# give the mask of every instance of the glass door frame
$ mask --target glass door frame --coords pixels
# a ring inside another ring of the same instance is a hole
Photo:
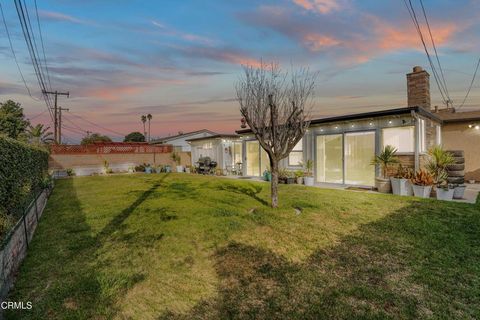
[[[374,134],[375,154],[376,156],[377,152],[377,140],[378,134],[376,129],[361,129],[357,130],[352,130],[337,132],[333,132],[318,134],[314,134],[313,144],[314,166],[314,173],[315,183],[325,183],[335,185],[345,185],[345,180],[346,176],[345,174],[346,170],[345,151],[345,138],[346,134],[357,133],[371,132]],[[317,157],[318,157],[317,148],[317,140],[319,136],[331,136],[334,135],[342,135],[342,183],[318,182]],[[376,169],[373,165],[372,167],[374,171],[376,177]]]

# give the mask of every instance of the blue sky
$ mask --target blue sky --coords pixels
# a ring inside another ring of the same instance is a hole
[[[221,132],[232,132],[239,127],[240,119],[234,91],[234,83],[242,71],[241,64],[258,64],[259,60],[275,61],[286,67],[307,66],[320,74],[316,88],[314,115],[323,116],[406,106],[405,74],[416,64],[431,70],[402,0],[356,0],[200,1],[99,1],[95,0],[71,1],[37,0],[53,89],[71,91],[71,99],[61,99],[61,103],[77,115],[120,133],[141,130],[140,115],[147,113],[153,114],[152,136],[206,128]],[[447,80],[451,97],[458,103],[462,102],[480,54],[479,0],[424,0]],[[50,123],[47,113],[34,117],[45,110],[45,105],[28,97],[13,60],[3,26],[0,26],[0,100],[11,98],[20,101],[33,122]],[[3,6],[15,49],[28,84],[36,97],[40,95],[13,3],[2,1]],[[84,130],[113,134],[67,113],[66,118]],[[476,81],[465,109],[480,107],[480,81]],[[440,95],[432,79],[432,103],[441,105]],[[78,130],[63,131],[70,140],[77,140],[81,135]],[[34,1],[25,0],[33,22],[35,17]],[[414,0],[419,13],[418,0]]]

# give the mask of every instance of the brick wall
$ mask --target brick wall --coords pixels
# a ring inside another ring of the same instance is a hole
[[[429,74],[419,66],[413,68],[413,72],[408,74],[407,75],[407,86],[408,106],[411,107],[418,106],[430,111],[431,106]]]
[[[15,278],[15,274],[19,267],[27,252],[27,237],[29,242],[30,242],[36,229],[37,225],[46,205],[49,194],[49,190],[45,190],[37,197],[37,206],[32,203],[25,215],[25,221],[21,218],[12,230],[7,236],[3,242],[0,251],[0,301],[4,300],[13,284]]]

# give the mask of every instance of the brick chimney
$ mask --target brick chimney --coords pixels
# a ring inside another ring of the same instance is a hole
[[[430,88],[430,77],[429,73],[419,66],[415,66],[412,73],[407,74],[407,86],[408,106],[412,107],[416,106],[421,107],[430,112],[431,107]]]

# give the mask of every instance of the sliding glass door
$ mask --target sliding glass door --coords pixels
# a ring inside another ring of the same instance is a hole
[[[333,183],[357,185],[373,186],[375,177],[375,168],[370,163],[375,154],[375,133],[370,131],[365,132],[355,132],[342,134],[324,135],[320,135],[316,137],[316,158],[315,162],[316,174],[316,181],[320,183]]]
[[[247,141],[246,144],[246,155],[247,175],[250,176],[259,176],[260,168],[260,152],[259,145],[258,141]]]
[[[269,169],[270,165],[269,158],[267,153],[260,145],[258,141],[246,141],[246,148],[247,154],[246,152],[247,176],[261,176],[265,170]]]
[[[345,134],[345,147],[344,151],[345,155],[345,184],[372,186],[374,185],[375,173],[374,167],[370,164],[375,154],[375,132],[357,132],[355,133],[349,133]]]
[[[316,164],[317,182],[338,183],[343,183],[343,134],[336,134],[334,135],[327,135],[317,136],[316,143]]]

